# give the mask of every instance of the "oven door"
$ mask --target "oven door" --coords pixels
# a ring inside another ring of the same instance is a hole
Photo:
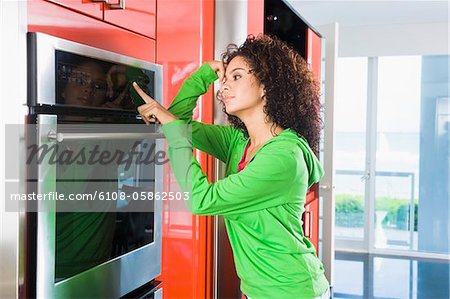
[[[141,158],[151,150],[157,153],[163,150],[164,134],[156,132],[144,133],[120,132],[71,132],[69,128],[61,132],[62,125],[58,123],[58,115],[37,115],[36,136],[37,144],[40,148],[55,150],[29,160],[35,163],[35,171],[36,193],[48,199],[37,201],[37,233],[36,296],[42,298],[118,298],[149,282],[161,273],[161,203],[155,195],[162,193],[163,165],[156,163],[145,165],[132,157],[133,155]],[[122,154],[122,163],[96,164],[92,155],[93,151],[99,157],[108,151]]]

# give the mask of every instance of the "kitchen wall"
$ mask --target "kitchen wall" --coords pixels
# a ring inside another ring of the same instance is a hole
[[[7,145],[7,140],[5,143],[5,124],[23,124],[25,115],[27,110],[24,104],[26,101],[26,42],[25,38],[26,28],[26,1],[14,1],[0,1],[0,44],[2,45],[0,49],[0,114],[0,152],[1,162],[5,161],[5,149]],[[0,263],[1,267],[0,276],[0,298],[12,298],[17,297],[18,291],[17,282],[21,272],[20,264],[17,268],[17,257],[19,245],[22,244],[19,240],[18,222],[22,219],[20,214],[16,213],[9,213],[5,212],[5,200],[4,196],[5,192],[5,164],[0,162]]]
[[[396,24],[368,26],[341,26],[339,33],[339,57],[376,56],[419,55],[440,55],[449,53],[449,23],[443,23]]]

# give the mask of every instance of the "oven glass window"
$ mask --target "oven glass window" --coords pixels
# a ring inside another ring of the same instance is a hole
[[[132,82],[138,83],[150,96],[154,97],[154,88],[155,72],[148,70],[134,67],[122,64],[113,63],[58,50],[56,50],[56,77],[56,103],[63,105],[94,108],[108,109],[135,110],[136,106],[143,104],[142,100],[136,93],[132,87]]]
[[[155,164],[147,165],[141,162],[147,157],[151,156],[155,146],[155,140],[142,140],[138,141],[124,140],[77,140],[63,142],[58,145],[57,154],[59,158],[56,168],[56,192],[72,200],[55,203],[57,208],[55,233],[56,237],[55,249],[55,282],[66,279],[135,250],[154,242],[154,201],[150,200],[155,187]],[[124,163],[88,163],[87,157],[91,158],[94,151],[99,158],[105,152],[116,155]]]

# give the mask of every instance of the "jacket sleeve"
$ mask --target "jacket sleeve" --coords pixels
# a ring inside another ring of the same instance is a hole
[[[192,138],[193,146],[198,149],[214,156],[220,160],[226,163],[228,151],[231,142],[238,132],[238,130],[231,126],[206,124],[192,120],[193,113],[199,96],[207,92],[210,85],[218,78],[216,73],[211,68],[208,63],[204,63],[198,70],[190,75],[183,83],[178,93],[168,109],[169,111],[181,120],[185,120],[187,124],[192,124]]]
[[[265,146],[252,161],[240,172],[213,183],[209,183],[198,162],[192,154],[192,144],[189,138],[189,127],[181,119],[164,125],[163,130],[169,146],[168,151],[170,163],[176,179],[182,190],[189,193],[189,200],[185,201],[193,214],[206,215],[225,215],[255,211],[283,204],[291,200],[295,196],[291,192],[296,192],[298,186],[294,187],[287,183],[294,177],[297,170],[297,161],[288,147],[279,148],[276,143],[271,143]]]

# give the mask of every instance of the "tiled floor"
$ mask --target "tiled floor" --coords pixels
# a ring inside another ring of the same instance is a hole
[[[389,298],[446,299],[450,298],[450,264],[448,261],[372,255],[367,254],[336,252],[335,261],[335,265],[334,298],[365,298],[369,299],[374,298],[380,299]]]

